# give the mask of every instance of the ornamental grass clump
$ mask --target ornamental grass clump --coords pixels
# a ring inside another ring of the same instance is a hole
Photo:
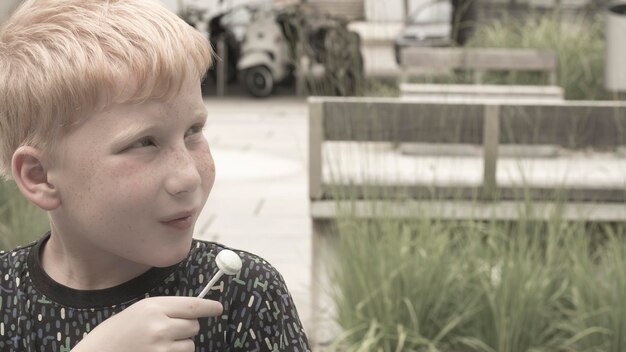
[[[450,228],[445,224],[428,220],[418,221],[404,221],[385,219],[380,221],[364,222],[353,219],[341,219],[338,225],[339,241],[337,270],[333,277],[339,289],[335,295],[338,321],[344,331],[337,344],[337,349],[349,351],[387,351],[438,350],[443,346],[450,346],[456,331],[476,313],[478,300],[477,292],[466,291],[476,279],[476,272],[469,261],[464,259],[470,254],[471,238],[460,235],[456,236],[449,232]]]
[[[591,351],[614,352],[626,350],[626,310],[623,303],[626,292],[626,229],[623,224],[606,224],[597,226],[596,232],[602,235],[590,236],[580,239],[571,245],[581,249],[572,251],[572,255],[582,253],[586,251],[589,255],[580,255],[570,260],[572,266],[568,272],[568,278],[571,282],[572,289],[568,292],[569,304],[566,311],[568,318],[564,326],[572,335],[571,340],[575,351]],[[601,239],[603,243],[598,244],[597,237]]]
[[[472,260],[485,263],[489,275],[480,275],[477,288],[480,293],[479,309],[464,330],[460,332],[459,341],[466,346],[463,350],[490,352],[503,351],[557,351],[564,346],[567,334],[560,326],[565,317],[561,308],[566,303],[566,295],[570,287],[566,274],[568,266],[568,249],[564,243],[569,235],[574,236],[572,226],[568,226],[555,219],[547,223],[537,222],[521,219],[519,223],[491,224],[482,245],[477,247]]]
[[[577,351],[622,351],[626,349],[626,311],[621,303],[626,294],[626,232],[623,227],[612,224],[604,226],[562,220],[556,213],[548,221],[537,221],[523,217],[518,221],[447,221],[424,218],[417,210],[413,219],[395,219],[379,205],[376,219],[366,221],[349,214],[351,209],[345,209],[337,223],[337,260],[332,278],[337,321],[342,330],[333,347],[338,351],[436,351],[447,352],[474,351],[479,352]]]
[[[601,15],[589,17],[579,15],[573,18],[565,18],[556,12],[551,14],[525,17],[521,19],[506,17],[478,27],[475,34],[467,45],[471,47],[492,48],[516,48],[554,50],[558,57],[557,84],[564,89],[565,99],[588,100],[612,99],[612,96],[603,88],[604,70],[605,41],[604,32],[605,24]],[[528,84],[547,84],[547,76],[539,73],[515,72],[503,73],[490,73],[485,76],[485,83]]]

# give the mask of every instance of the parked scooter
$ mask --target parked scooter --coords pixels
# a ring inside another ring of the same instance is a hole
[[[276,84],[281,82],[290,76],[293,71],[293,65],[290,58],[288,45],[285,40],[285,36],[277,22],[275,11],[270,7],[261,6],[253,9],[252,19],[246,30],[244,38],[241,44],[240,53],[237,68],[240,74],[240,80],[246,90],[255,97],[265,97],[271,94]]]
[[[210,69],[207,75],[210,80],[203,82],[203,89],[217,81],[216,67],[224,68],[224,83],[239,81],[250,94],[257,97],[268,97],[279,83],[292,83],[296,81],[296,65],[299,71],[298,87],[311,94],[348,96],[358,94],[363,76],[363,61],[360,51],[360,38],[357,34],[348,30],[345,22],[319,12],[306,4],[275,6],[269,0],[259,0],[254,2],[235,6],[211,14],[189,7],[181,16],[189,23],[200,29],[204,28],[214,48],[219,49],[218,56],[219,64]]]

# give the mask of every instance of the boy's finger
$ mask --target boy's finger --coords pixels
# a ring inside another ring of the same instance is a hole
[[[195,319],[202,317],[213,317],[222,313],[223,308],[220,302],[201,298],[169,296],[170,297],[160,297],[161,301],[164,306],[164,310],[166,315],[172,318]]]
[[[170,327],[167,332],[167,336],[173,340],[180,340],[192,338],[198,334],[200,329],[199,319],[184,319],[174,318],[169,321]]]
[[[170,352],[191,352],[195,351],[195,345],[193,340],[189,339],[183,339],[185,340],[174,341],[168,350]]]

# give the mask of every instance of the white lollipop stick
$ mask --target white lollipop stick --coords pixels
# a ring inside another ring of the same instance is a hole
[[[242,266],[242,262],[240,257],[234,252],[230,250],[225,249],[218,253],[215,260],[219,270],[211,279],[207,284],[202,291],[198,296],[198,298],[203,298],[221,277],[224,274],[229,275],[233,275],[237,274],[240,270]]]

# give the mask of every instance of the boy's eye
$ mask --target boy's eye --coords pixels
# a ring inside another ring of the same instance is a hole
[[[185,135],[185,137],[188,137],[202,132],[204,125],[202,124],[196,124],[189,129]]]
[[[146,137],[137,141],[129,146],[129,149],[136,148],[143,148],[147,147],[154,146],[156,145],[152,137]]]

